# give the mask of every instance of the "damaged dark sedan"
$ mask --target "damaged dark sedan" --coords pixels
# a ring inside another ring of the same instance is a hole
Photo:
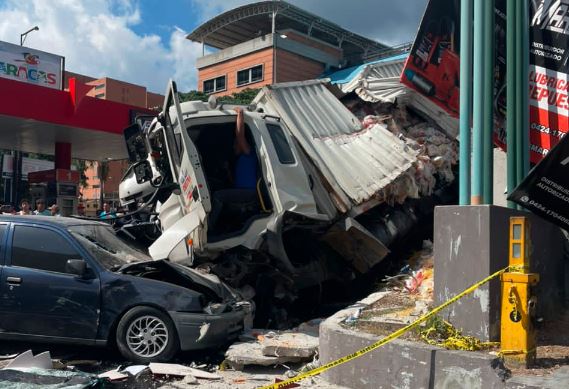
[[[251,305],[214,276],[165,261],[155,261],[121,241],[106,224],[69,218],[29,216],[1,216],[0,222],[0,339],[68,343],[94,345],[115,345],[126,359],[140,363],[169,360],[180,350],[195,350],[218,347],[237,337],[252,315]]]

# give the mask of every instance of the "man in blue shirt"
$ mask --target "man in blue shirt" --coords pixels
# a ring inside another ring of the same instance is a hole
[[[47,216],[51,216],[51,212],[45,207],[45,202],[43,199],[39,199],[37,200],[36,201],[36,210],[34,211],[34,215]]]
[[[250,214],[258,212],[257,185],[257,165],[258,165],[256,153],[247,142],[243,109],[239,107],[234,109],[237,113],[235,134],[234,151],[236,158],[233,180],[233,188],[214,192],[213,199],[212,209],[209,220],[209,227],[210,231],[216,230],[219,219],[224,210],[233,217],[231,221],[235,222],[235,216],[244,218],[237,222],[245,222],[250,216]]]

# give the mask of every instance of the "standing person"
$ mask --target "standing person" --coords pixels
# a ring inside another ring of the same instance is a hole
[[[57,204],[53,204],[50,208],[51,216],[58,217],[60,217],[59,208]]]
[[[103,205],[103,211],[99,214],[99,218],[102,219],[112,219],[116,218],[116,213],[112,211],[109,204],[105,202]]]
[[[45,202],[43,199],[39,199],[37,200],[36,201],[36,209],[33,214],[35,215],[44,216],[51,216],[51,212],[45,207]]]
[[[22,199],[20,203],[20,210],[18,213],[18,215],[31,215],[32,213],[30,208],[30,204],[28,200],[26,199]]]
[[[209,219],[209,226],[213,232],[216,228],[223,210],[227,210],[233,213],[249,216],[250,211],[257,212],[258,205],[257,204],[258,199],[256,190],[257,176],[257,167],[258,163],[256,153],[247,140],[246,134],[244,113],[242,108],[238,107],[234,109],[237,115],[236,120],[234,150],[236,160],[233,177],[233,188],[221,190],[213,193],[213,201],[212,210]]]

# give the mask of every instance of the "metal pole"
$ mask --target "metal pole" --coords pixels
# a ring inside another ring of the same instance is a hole
[[[472,83],[472,26],[473,0],[461,0],[460,61],[460,136],[459,196],[459,201],[460,205],[469,205],[471,193],[470,189],[471,171],[471,129],[472,93],[471,89]]]
[[[530,164],[530,153],[529,130],[530,126],[529,115],[529,91],[528,87],[529,69],[529,46],[530,42],[529,33],[529,5],[527,1],[523,1],[518,5],[521,9],[522,16],[520,19],[522,40],[522,44],[520,52],[522,67],[520,77],[520,82],[522,102],[521,118],[522,138],[522,147],[523,151],[522,156],[522,179],[526,177],[529,172]]]
[[[507,6],[506,15],[507,19],[506,36],[506,47],[507,51],[506,56],[506,86],[507,90],[506,113],[507,173],[507,185],[508,193],[510,193],[515,189],[517,181],[516,162],[516,129],[518,125],[516,119],[517,119],[516,108],[516,89],[517,85],[515,72],[516,68],[516,42],[515,38],[516,26],[516,11],[518,0],[507,0]],[[508,208],[516,208],[516,204],[508,200]]]
[[[483,62],[484,26],[483,20],[484,14],[484,5],[485,1],[479,0],[474,2],[473,54],[474,58],[473,69],[473,131],[472,168],[471,205],[482,205],[482,190],[483,150],[483,133],[484,119],[483,100],[484,60]]]
[[[523,26],[523,7],[518,3],[516,7],[515,20],[515,40],[516,54],[515,63],[516,102],[516,115],[517,121],[515,130],[516,132],[515,144],[516,164],[516,186],[520,184],[524,177],[523,161],[524,149],[524,132],[527,132],[527,128],[524,128],[523,117],[523,110],[529,107],[524,107],[523,100],[523,89],[526,88],[523,84],[522,76],[523,70],[522,56],[524,35],[523,28],[529,28],[529,26]]]
[[[493,101],[494,95],[493,91],[494,79],[494,32],[495,28],[494,23],[494,0],[485,0],[484,17],[484,69],[483,92],[483,109],[484,113],[483,132],[483,203],[488,204],[493,204],[493,128]]]

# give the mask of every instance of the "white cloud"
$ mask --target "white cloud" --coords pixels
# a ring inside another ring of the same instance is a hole
[[[106,76],[146,86],[149,90],[162,93],[169,78],[174,77],[183,91],[196,87],[195,59],[200,52],[199,45],[184,39],[185,33],[179,29],[174,29],[170,38],[170,48],[163,44],[158,35],[138,35],[132,30],[132,26],[141,22],[141,15],[136,3],[131,0],[60,0],[56,1],[34,0],[26,1],[8,0],[0,9],[0,40],[19,44],[19,34],[28,28],[38,25],[41,30],[32,32],[27,38],[26,46],[62,55],[66,58],[66,69],[75,72],[95,77]]]

